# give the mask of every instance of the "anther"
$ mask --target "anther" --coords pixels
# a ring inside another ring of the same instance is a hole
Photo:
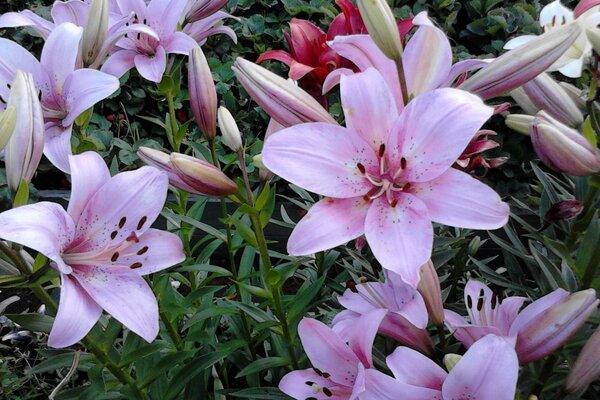
[[[386,150],[385,144],[381,144],[379,150],[378,155],[381,159],[385,153],[385,148]]]
[[[147,252],[149,248],[148,246],[144,246],[144,247],[139,250],[138,250],[136,254],[138,255],[142,255]]]
[[[137,269],[142,267],[143,265],[142,263],[138,262],[137,262],[133,264],[128,268],[133,269]]]
[[[146,222],[147,221],[147,217],[145,216],[143,216],[140,220],[137,226],[137,230],[141,230],[141,229]]]
[[[401,168],[404,169],[405,169],[407,165],[407,161],[406,158],[402,157],[400,163]]]
[[[356,283],[352,280],[348,280],[346,283],[346,287],[351,291],[354,293],[358,293],[358,291],[356,287]]]
[[[397,206],[398,202],[398,200],[397,199],[393,199],[390,204],[391,207],[394,208]]]
[[[359,163],[358,162],[357,167],[361,174],[365,174],[366,173],[366,169],[363,164]]]
[[[327,397],[331,397],[333,394],[328,388],[324,387],[322,389],[323,392]]]
[[[119,229],[123,228],[123,227],[125,224],[127,219],[125,218],[127,217],[122,217],[120,220],[118,225]]]
[[[119,257],[119,253],[117,252],[116,252],[112,255],[111,260],[112,262],[116,262],[117,261]]]
[[[478,300],[477,307],[477,311],[481,311],[483,307],[484,302],[484,298],[482,297],[481,296]]]
[[[114,240],[118,234],[118,231],[113,231],[110,236],[112,241],[113,240]]]
[[[472,308],[473,305],[471,296],[469,295],[467,295],[467,306],[468,308]]]

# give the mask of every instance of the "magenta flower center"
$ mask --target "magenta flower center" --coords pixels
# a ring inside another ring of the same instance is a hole
[[[371,201],[385,195],[386,199],[393,208],[397,205],[396,193],[408,191],[411,185],[401,178],[402,173],[406,168],[407,162],[405,158],[401,158],[400,165],[396,168],[391,168],[388,160],[385,155],[386,149],[384,144],[381,144],[378,152],[379,166],[378,170],[374,171],[367,171],[364,165],[360,163],[356,164],[359,171],[370,183],[373,187],[365,196],[365,201]]]

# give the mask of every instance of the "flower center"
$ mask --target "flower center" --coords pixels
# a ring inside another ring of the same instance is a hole
[[[390,168],[388,161],[385,155],[386,149],[385,145],[381,144],[378,152],[379,166],[378,170],[374,173],[366,170],[363,164],[358,163],[357,168],[362,175],[370,182],[373,187],[365,196],[365,201],[371,201],[385,195],[390,206],[395,207],[398,201],[395,194],[397,192],[402,192],[410,189],[410,184],[401,178],[402,172],[406,169],[407,161],[405,158],[401,158],[400,166],[396,169]]]

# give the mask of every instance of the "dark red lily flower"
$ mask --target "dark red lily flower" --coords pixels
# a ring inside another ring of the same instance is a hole
[[[484,177],[489,169],[495,168],[505,163],[508,159],[508,157],[503,157],[489,158],[483,154],[485,151],[500,147],[499,143],[489,138],[489,136],[494,136],[498,134],[490,130],[480,130],[472,140],[467,147],[456,163],[457,168],[466,172],[470,172],[478,168],[484,168]]]
[[[290,78],[299,82],[300,86],[327,108],[327,99],[322,93],[323,82],[330,72],[339,68],[347,68],[358,72],[358,68],[350,61],[340,56],[327,45],[327,41],[332,40],[339,35],[366,34],[367,31],[357,7],[349,0],[336,0],[336,4],[342,9],[342,13],[335,17],[326,33],[309,21],[301,19],[291,19],[290,24],[290,32],[283,32],[291,51],[277,50],[267,51],[258,58],[257,63],[272,60],[281,61],[290,67],[289,74]],[[413,26],[411,18],[399,22],[398,26],[403,39]]]

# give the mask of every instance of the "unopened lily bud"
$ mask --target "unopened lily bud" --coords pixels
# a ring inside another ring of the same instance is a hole
[[[223,143],[233,151],[236,152],[242,148],[242,141],[240,132],[236,122],[234,118],[226,107],[221,106],[218,110],[218,123],[223,139]]]
[[[567,82],[559,82],[559,84],[571,98],[576,105],[577,105],[580,110],[584,111],[586,108],[586,99],[583,91],[574,85]]]
[[[600,328],[597,328],[593,335],[588,340],[581,351],[574,364],[566,380],[566,390],[570,393],[574,393],[584,389],[591,383],[596,380],[600,379]]]
[[[435,268],[431,260],[430,260],[422,266],[420,270],[420,280],[417,289],[422,296],[426,306],[430,321],[437,326],[443,326],[444,322],[444,310],[439,279]]]
[[[488,99],[499,96],[521,86],[546,70],[566,52],[577,39],[581,32],[581,28],[575,23],[570,23],[541,35],[519,47],[508,51],[466,80],[459,88],[477,94],[484,99]]]
[[[8,143],[13,134],[16,123],[16,110],[14,106],[9,106],[4,112],[0,113],[0,150],[4,148]]]
[[[449,373],[450,372],[462,358],[462,356],[458,354],[451,353],[444,355],[443,361],[444,365]]]
[[[358,9],[370,36],[382,52],[389,58],[393,60],[401,60],[403,50],[401,37],[396,20],[391,9],[386,0],[357,0]]]
[[[199,46],[191,50],[189,57],[188,72],[188,82],[190,101],[193,114],[197,125],[206,138],[213,139],[216,135],[217,113],[217,96],[216,89],[210,68],[204,54]]]
[[[227,4],[228,0],[196,0],[189,3],[188,8],[185,15],[185,22],[192,23],[198,21],[207,17],[213,14],[222,8]]]
[[[193,157],[178,153],[172,153],[170,156],[170,164],[179,177],[188,185],[194,189],[194,192],[209,196],[223,197],[235,193],[238,189],[237,185],[218,168],[212,164]]]
[[[154,167],[168,174],[170,184],[178,188],[188,192],[198,194],[195,189],[185,183],[174,170],[170,162],[170,155],[162,151],[143,146],[138,149],[137,154],[140,159],[146,164]]]
[[[520,114],[511,114],[506,117],[505,122],[506,125],[517,132],[529,136],[531,131],[531,128],[536,117],[530,115]]]
[[[584,116],[578,106],[572,99],[570,95],[547,73],[543,73],[522,86],[524,92],[538,110],[543,110],[553,117],[565,124],[572,127],[578,127],[584,122]]]
[[[595,173],[600,172],[600,156],[595,148],[578,132],[556,120],[542,110],[538,115],[533,124],[531,130],[531,136],[533,147],[543,163],[550,168],[556,171],[566,173],[577,176],[587,176]]]
[[[256,64],[238,57],[232,68],[238,79],[253,99],[273,118],[282,125],[286,127],[308,122],[321,122],[337,124],[331,115],[309,94],[290,81],[279,76]]]
[[[513,90],[508,94],[514,99],[518,106],[522,108],[522,109],[526,114],[533,115],[537,114],[540,110],[532,101],[522,87],[520,87]]]
[[[599,302],[596,297],[596,290],[590,289],[570,294],[562,289],[558,289],[534,302],[521,311],[511,326],[509,335],[518,337],[516,348],[521,364],[531,362],[542,358],[564,345],[581,327],[596,310]]]
[[[16,119],[13,133],[5,148],[5,162],[8,185],[12,191],[16,192],[22,180],[29,183],[37,169],[42,156],[44,145],[44,121],[42,109],[32,75],[18,70],[11,86],[11,93],[7,106],[16,109]]]
[[[584,202],[576,200],[565,200],[553,204],[545,215],[544,219],[548,222],[565,221],[573,219],[580,215],[584,208]]]
[[[95,61],[101,50],[107,37],[109,21],[109,0],[92,0],[89,10],[87,22],[84,28],[81,44],[82,55],[85,65],[90,65]]]

